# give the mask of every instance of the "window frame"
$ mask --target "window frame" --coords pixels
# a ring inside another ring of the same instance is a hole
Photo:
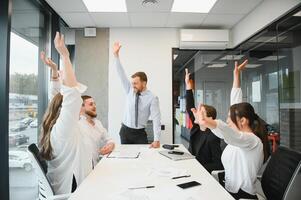
[[[10,200],[9,168],[9,104],[10,64],[10,36],[12,28],[11,26],[12,8],[13,0],[0,0],[0,28],[1,32],[0,37],[0,111],[0,120],[1,124],[0,129],[0,177],[1,175],[0,184],[0,192],[2,200]],[[68,26],[53,9],[49,6],[45,0],[28,0],[36,5],[40,11],[46,14],[46,21],[48,26],[46,32],[47,36],[46,41],[42,41],[50,51],[50,55],[54,62],[59,63],[59,55],[55,49],[53,41],[55,36],[56,31],[60,31],[60,23],[64,23],[68,28]],[[47,107],[48,101],[48,85],[47,81],[50,75],[48,72],[47,68],[38,67],[38,96],[39,100],[38,107],[38,123],[40,123],[44,112]],[[38,66],[42,66],[41,65],[40,60]]]

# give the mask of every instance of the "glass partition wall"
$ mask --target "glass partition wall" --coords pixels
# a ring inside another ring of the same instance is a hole
[[[266,28],[258,34],[234,49],[222,51],[187,50],[173,49],[173,94],[174,116],[174,142],[188,145],[191,123],[185,110],[185,87],[184,78],[185,68],[189,68],[194,85],[194,94],[196,105],[202,103],[211,105],[216,108],[219,119],[226,120],[227,115],[230,104],[230,92],[232,87],[234,63],[236,61],[242,62],[244,59],[248,59],[249,63],[246,70],[242,72],[241,83],[243,94],[243,101],[251,103],[260,117],[268,123],[269,139],[272,151],[276,149],[279,144],[301,151],[301,84],[300,79],[301,57],[301,12],[299,7],[299,9]]]

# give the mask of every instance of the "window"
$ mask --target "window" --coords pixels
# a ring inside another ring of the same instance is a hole
[[[48,15],[41,11],[39,6],[33,3],[35,1],[25,0],[14,0],[12,5],[13,9],[11,27],[10,52],[10,74],[9,97],[9,152],[10,200],[27,200],[37,199],[38,190],[37,185],[37,179],[31,162],[27,153],[27,146],[32,143],[37,143],[39,135],[39,127],[42,114],[45,110],[40,105],[44,100],[41,94],[46,92],[40,92],[46,83],[39,83],[39,80],[47,80],[45,70],[43,70],[44,66],[39,59],[39,54],[41,50],[45,50],[48,39]]]

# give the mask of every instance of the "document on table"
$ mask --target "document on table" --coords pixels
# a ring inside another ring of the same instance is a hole
[[[122,158],[135,159],[139,157],[140,153],[141,152],[133,151],[114,151],[110,153],[107,157],[108,158]]]

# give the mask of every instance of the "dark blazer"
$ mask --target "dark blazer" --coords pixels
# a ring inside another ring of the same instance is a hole
[[[192,90],[186,90],[186,109],[191,120],[193,125],[190,132],[190,136],[189,149],[190,153],[194,155],[199,162],[206,168],[206,170],[210,172],[214,170],[219,170],[223,169],[223,166],[221,162],[221,157],[222,151],[220,145],[220,138],[219,138],[212,133],[210,129],[207,128],[205,131],[200,130],[200,129],[199,125],[194,122],[195,120],[194,116],[191,110],[191,108],[195,108],[194,99]]]

